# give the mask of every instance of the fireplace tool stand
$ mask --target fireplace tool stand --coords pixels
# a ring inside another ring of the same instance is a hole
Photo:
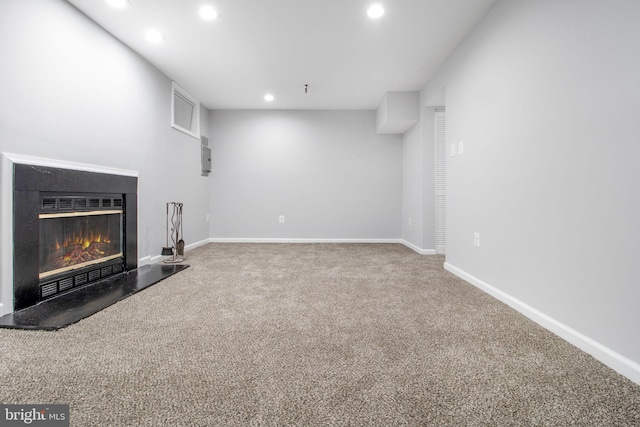
[[[182,239],[182,212],[183,204],[179,202],[170,202],[166,204],[166,220],[167,240],[166,245],[162,250],[162,256],[172,255],[164,260],[165,263],[181,263],[183,260],[184,243]],[[171,240],[174,246],[169,246],[169,235],[171,235]],[[172,212],[170,218],[169,215],[170,207]]]

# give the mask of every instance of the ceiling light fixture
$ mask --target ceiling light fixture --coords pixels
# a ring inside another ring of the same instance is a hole
[[[209,5],[205,5],[200,8],[199,13],[199,14],[203,19],[208,20],[214,20],[219,17],[219,16],[218,12],[211,6]]]
[[[275,99],[273,95],[271,94],[267,94],[264,96],[264,100],[268,102],[271,102]]]
[[[153,29],[147,31],[145,35],[148,41],[155,44],[163,42],[165,39],[164,35],[157,30]]]
[[[377,19],[383,16],[385,12],[384,8],[379,4],[375,4],[370,7],[367,11],[367,15],[371,18],[373,19]]]
[[[124,8],[130,5],[129,0],[107,0],[107,3],[111,6],[115,8]]]

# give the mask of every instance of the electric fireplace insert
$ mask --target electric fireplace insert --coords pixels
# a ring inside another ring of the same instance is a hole
[[[44,298],[77,286],[97,280],[123,271],[123,198],[121,194],[101,195],[66,195],[42,194],[39,217],[39,267],[40,297]]]
[[[20,310],[38,303],[92,284],[97,284],[114,276],[126,273],[137,268],[137,177],[79,170],[14,164],[14,310]]]

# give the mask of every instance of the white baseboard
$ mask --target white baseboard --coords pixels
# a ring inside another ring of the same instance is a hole
[[[141,266],[147,265],[153,263],[152,261],[152,257],[150,256],[145,256],[147,257],[143,257],[138,260],[138,267],[143,267]]]
[[[394,244],[401,243],[401,239],[327,239],[321,238],[317,239],[311,238],[209,238],[208,241],[212,243],[390,243]]]
[[[205,239],[198,242],[191,244],[185,246],[185,251],[189,251],[201,246],[211,243],[210,239]]]
[[[424,249],[417,246],[403,239],[402,238],[401,243],[407,247],[422,255],[436,255],[436,250],[434,249]]]
[[[156,255],[152,256],[147,256],[139,259],[138,264],[139,267],[150,264],[154,264],[162,261],[167,257],[160,255]],[[185,246],[185,252],[187,252],[201,246],[211,243],[211,239],[204,239],[204,240],[191,244]]]
[[[640,365],[590,338],[515,298],[454,266],[445,261],[444,268],[453,274],[475,286],[513,308],[530,319],[589,354],[612,369],[640,385]]]
[[[207,243],[373,243],[396,244],[403,244],[416,252],[423,255],[436,255],[436,249],[423,249],[403,239],[329,239],[289,238],[210,238],[202,242]]]
[[[198,242],[185,246],[185,251],[189,251],[209,243],[379,243],[404,244],[404,241],[397,239],[312,239],[290,238],[209,238]],[[160,255],[141,257],[138,262],[138,266],[159,263],[167,257]],[[419,252],[419,248],[411,248]]]

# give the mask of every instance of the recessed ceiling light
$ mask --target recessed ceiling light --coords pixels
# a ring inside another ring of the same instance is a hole
[[[165,38],[164,35],[157,30],[153,29],[147,31],[145,35],[148,41],[152,43],[158,43],[163,42]]]
[[[218,12],[211,6],[209,5],[205,5],[200,8],[199,13],[202,18],[206,20],[214,20],[219,17],[219,16]]]
[[[267,94],[264,96],[264,100],[268,102],[270,102],[274,100],[275,99],[273,95],[271,94]]]
[[[129,6],[129,0],[107,0],[107,3],[111,6],[117,8],[123,8]]]
[[[371,18],[373,19],[377,19],[383,16],[385,12],[384,8],[379,4],[375,4],[370,7],[367,11],[367,15]]]

